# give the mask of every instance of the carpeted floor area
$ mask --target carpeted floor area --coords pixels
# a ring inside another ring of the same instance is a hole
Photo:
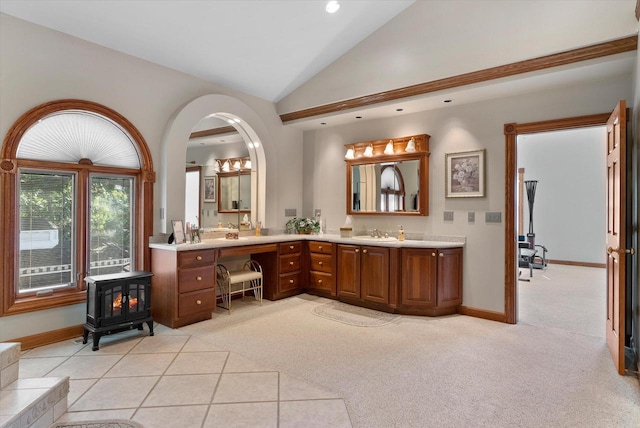
[[[640,419],[640,391],[637,378],[617,376],[603,338],[555,328],[522,324],[510,325],[463,316],[451,316],[438,318],[402,316],[385,325],[375,328],[365,328],[313,315],[314,309],[331,301],[309,295],[303,295],[276,302],[266,302],[261,308],[249,300],[237,303],[232,315],[216,313],[212,320],[190,325],[181,329],[195,336],[229,349],[266,366],[335,392],[345,399],[353,427],[541,427],[577,426],[585,427],[622,426],[635,427]]]

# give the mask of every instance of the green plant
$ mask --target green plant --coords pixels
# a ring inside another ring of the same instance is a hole
[[[300,218],[296,217],[286,222],[286,231],[289,232],[295,231],[304,232],[311,232],[318,233],[320,230],[320,224],[318,220],[311,218],[306,218],[304,217]]]

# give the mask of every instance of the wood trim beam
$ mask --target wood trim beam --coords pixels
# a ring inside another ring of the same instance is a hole
[[[227,126],[223,127],[215,128],[194,132],[190,134],[189,139],[193,139],[198,138],[207,137],[225,134],[237,133],[238,131],[232,126]]]
[[[573,266],[587,267],[600,268],[606,268],[606,263],[581,262],[573,261],[558,260],[548,259],[546,263],[553,264]]]
[[[458,309],[458,314],[470,316],[483,319],[505,323],[507,322],[507,316],[503,313],[474,308],[465,306],[460,306]]]
[[[363,96],[310,108],[288,113],[281,114],[280,117],[283,123],[358,108],[400,99],[464,86],[531,72],[575,63],[631,51],[637,50],[638,39],[637,34],[623,38],[545,56],[449,77],[405,87]]]

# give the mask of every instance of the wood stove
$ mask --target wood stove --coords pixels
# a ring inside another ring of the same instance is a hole
[[[87,344],[89,332],[93,335],[93,351],[99,350],[99,339],[104,335],[118,332],[134,328],[143,329],[143,324],[147,323],[151,336],[153,336],[153,319],[151,315],[151,280],[152,272],[136,271],[86,277],[87,289],[87,309],[86,322],[84,326],[83,343]]]

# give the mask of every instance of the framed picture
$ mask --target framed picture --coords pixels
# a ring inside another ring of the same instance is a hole
[[[185,243],[186,242],[186,238],[183,221],[181,220],[172,220],[171,223],[172,223],[172,227],[174,238],[174,242],[177,244]]]
[[[216,176],[204,176],[204,202],[216,202],[217,187],[216,182]]]
[[[453,153],[446,153],[445,158],[446,177],[445,182],[446,190],[445,195],[447,198],[470,197],[485,197],[485,149],[477,150]]]

